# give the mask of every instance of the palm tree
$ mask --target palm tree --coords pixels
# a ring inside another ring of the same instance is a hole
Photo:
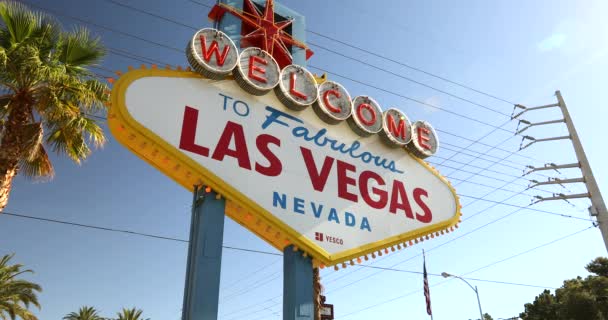
[[[30,270],[20,270],[23,266],[20,264],[8,265],[13,255],[4,255],[0,261],[0,319],[5,320],[9,319],[14,320],[18,317],[24,320],[38,320],[28,309],[31,304],[39,308],[40,306],[37,297],[37,292],[41,292],[42,288],[38,285],[25,280],[16,279],[16,277],[24,273],[34,273]]]
[[[78,164],[90,154],[92,145],[99,148],[105,141],[104,132],[89,115],[106,110],[104,103],[108,100],[108,87],[96,78],[88,68],[98,63],[106,52],[97,37],[93,38],[85,28],[78,28],[69,32],[63,31],[56,21],[43,13],[31,11],[21,3],[6,1],[0,3],[0,213],[7,205],[13,179],[18,172],[28,177],[52,177],[54,173],[46,148],[58,153],[66,155]]]
[[[141,316],[143,310],[134,308],[130,309],[123,308],[122,311],[117,314],[118,317],[117,320],[144,320]]]
[[[78,312],[72,312],[67,315],[62,319],[64,320],[103,320],[103,318],[99,316],[98,311],[93,307],[88,306],[84,306],[80,308]]]

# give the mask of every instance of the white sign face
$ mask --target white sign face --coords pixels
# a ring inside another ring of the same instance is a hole
[[[247,93],[233,80],[217,81],[195,77],[188,72],[189,76],[179,77],[149,76],[137,77],[126,85],[123,104],[129,118],[169,145],[190,163],[194,163],[211,173],[237,196],[235,200],[271,221],[278,221],[284,225],[279,230],[306,244],[314,256],[327,263],[353,257],[445,229],[455,224],[459,217],[458,199],[447,181],[422,161],[410,155],[404,148],[388,148],[380,135],[360,136],[351,129],[346,120],[331,126],[319,118],[311,106],[299,111],[288,109],[278,99],[273,91],[261,97]],[[359,112],[370,121],[373,114],[363,108]],[[376,103],[369,99],[358,103]],[[382,125],[380,113],[376,122]]]

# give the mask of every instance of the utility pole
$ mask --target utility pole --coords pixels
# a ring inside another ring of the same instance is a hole
[[[581,142],[569,112],[560,91],[556,91],[557,103],[541,106],[529,108],[521,105],[516,105],[512,119],[517,119],[526,126],[516,132],[519,134],[531,127],[558,123],[562,122],[566,124],[569,134],[568,136],[551,137],[539,139],[529,136],[523,136],[520,150],[524,149],[536,143],[548,141],[571,139],[578,162],[578,163],[560,165],[553,163],[549,163],[542,167],[538,167],[528,166],[529,171],[523,175],[535,172],[546,170],[555,170],[569,168],[580,168],[583,176],[579,178],[567,179],[549,178],[548,181],[540,182],[533,180],[530,188],[542,185],[558,184],[562,185],[570,183],[584,183],[587,189],[587,193],[571,194],[556,193],[551,197],[546,197],[536,196],[536,203],[544,201],[559,200],[564,200],[580,198],[589,198],[591,202],[589,209],[590,215],[596,217],[607,251],[608,249],[608,211],[595,178]],[[559,107],[563,115],[562,119],[533,123],[523,119],[519,119],[519,117],[530,111],[550,108]],[[523,110],[516,114],[515,112],[518,108]],[[529,141],[525,146],[524,141]]]

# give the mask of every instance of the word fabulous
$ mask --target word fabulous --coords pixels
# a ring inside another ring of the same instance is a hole
[[[338,83],[331,81],[326,81],[318,85],[313,75],[303,67],[296,65],[289,65],[281,69],[271,54],[259,48],[249,47],[239,53],[235,43],[224,33],[215,29],[206,28],[198,31],[190,42],[186,51],[188,61],[195,71],[211,79],[223,79],[232,73],[236,81],[241,88],[251,94],[260,96],[274,90],[279,100],[288,108],[298,112],[311,106],[320,119],[329,124],[336,124],[345,120],[352,130],[360,136],[365,137],[375,134],[380,134],[384,143],[390,147],[404,147],[419,158],[426,158],[436,153],[438,148],[438,137],[432,126],[427,121],[417,121],[412,124],[404,113],[397,109],[391,108],[383,112],[378,102],[368,96],[358,96],[352,99],[346,89]]]

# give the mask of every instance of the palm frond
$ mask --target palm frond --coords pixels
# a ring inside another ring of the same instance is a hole
[[[16,278],[24,273],[31,272],[31,270],[21,270],[22,264],[9,264],[14,255],[5,255],[0,260],[0,319],[6,319],[10,318],[11,320],[19,318],[23,320],[37,320],[36,316],[29,310],[30,304],[41,308],[37,297],[37,292],[41,292],[42,288],[37,284],[21,279]]]
[[[56,37],[59,29],[59,25],[56,20],[44,13],[30,10],[28,7],[21,3],[12,1],[4,1],[0,3],[0,18],[2,21],[2,32],[0,32],[0,45],[5,48],[8,49],[30,40],[38,40],[43,39],[48,42],[53,41]]]
[[[78,164],[83,160],[87,158],[91,151],[88,143],[90,143],[96,148],[102,147],[106,141],[102,128],[97,124],[95,120],[84,116],[80,115],[71,119],[52,123],[50,128],[51,130],[47,138],[47,142],[51,145],[53,151],[61,154],[65,154]]]
[[[23,159],[20,161],[19,168],[20,173],[26,177],[31,179],[42,180],[44,181],[52,179],[54,176],[54,168],[44,147],[40,146],[35,156],[31,160]]]
[[[78,27],[71,32],[64,34],[58,46],[59,62],[66,66],[66,68],[69,74],[85,74],[90,75],[86,68],[89,66],[99,63],[101,59],[105,54],[105,50],[100,41],[100,37],[93,38],[86,28]]]

